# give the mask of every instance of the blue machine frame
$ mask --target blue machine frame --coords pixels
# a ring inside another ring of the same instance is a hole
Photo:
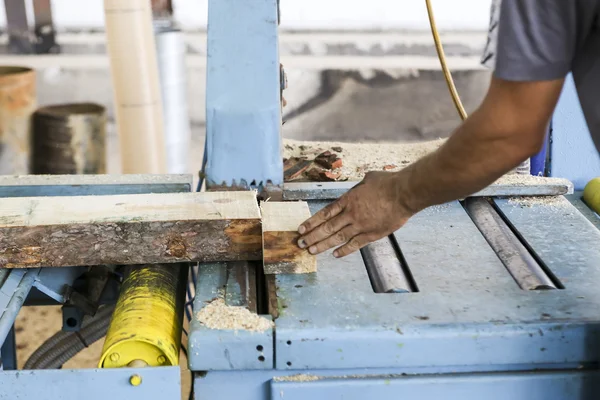
[[[206,176],[208,187],[220,186],[259,187],[269,184],[280,186],[283,182],[283,161],[281,155],[281,93],[282,87],[279,57],[278,30],[278,0],[209,0],[206,106],[207,161]]]

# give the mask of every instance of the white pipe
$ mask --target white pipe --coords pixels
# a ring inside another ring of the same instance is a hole
[[[172,174],[190,173],[190,161],[191,131],[188,108],[185,56],[186,50],[182,32],[175,29],[162,29],[158,28],[156,34],[157,55],[164,114],[164,130],[167,160],[167,172]]]

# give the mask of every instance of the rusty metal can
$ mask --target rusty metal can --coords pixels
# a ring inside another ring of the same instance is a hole
[[[36,89],[36,76],[35,71],[27,67],[9,66],[0,66],[0,175],[22,175],[30,173],[31,116],[37,106]]]
[[[106,129],[106,110],[103,106],[92,103],[74,103],[48,106],[36,110],[33,116],[32,170],[33,174],[106,174],[106,153],[105,149]]]

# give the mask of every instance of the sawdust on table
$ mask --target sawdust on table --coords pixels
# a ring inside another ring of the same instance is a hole
[[[284,158],[299,157],[313,158],[325,151],[329,150],[343,160],[343,167],[333,171],[342,173],[339,180],[358,181],[362,180],[367,172],[374,171],[398,171],[437,149],[444,143],[446,139],[440,139],[432,141],[413,143],[381,143],[373,144],[329,142],[311,142],[291,140],[284,140]]]
[[[244,307],[238,306],[230,306],[226,304],[224,299],[218,298],[208,304],[196,313],[197,320],[209,329],[244,331],[263,332],[274,327],[273,321],[253,313]]]
[[[563,185],[570,187],[573,185],[569,180],[561,178],[547,177],[529,175],[519,174],[507,174],[502,177],[493,184],[498,185],[526,186],[541,185],[546,185],[550,184]]]
[[[296,374],[298,375],[285,376],[275,377],[273,380],[277,382],[309,382],[316,381],[321,379],[319,376],[307,374]]]
[[[555,209],[565,207],[571,203],[562,196],[537,196],[535,197],[517,197],[509,198],[508,203],[515,206],[527,207],[542,206],[548,208]]]
[[[330,151],[343,160],[343,167],[333,171],[341,173],[339,180],[356,181],[362,180],[368,171],[398,171],[436,150],[444,144],[447,139],[438,139],[430,141],[414,143],[351,143],[284,140],[284,158],[301,157],[313,158],[325,151]],[[573,185],[566,179],[517,174],[513,171],[496,181],[493,185],[528,186],[550,184],[564,185],[569,187]]]

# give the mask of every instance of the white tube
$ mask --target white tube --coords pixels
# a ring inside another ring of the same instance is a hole
[[[166,162],[163,126],[163,114],[158,71],[150,0],[104,0],[104,6],[106,26],[107,48],[110,60],[118,134],[120,138],[122,169],[123,174],[134,174],[138,173],[155,174],[166,173]]]
[[[167,160],[167,173],[172,174],[178,174],[191,173],[189,164],[191,141],[191,131],[188,108],[185,60],[185,45],[182,32],[171,28],[158,28],[156,34],[157,55],[164,114],[164,130]]]

